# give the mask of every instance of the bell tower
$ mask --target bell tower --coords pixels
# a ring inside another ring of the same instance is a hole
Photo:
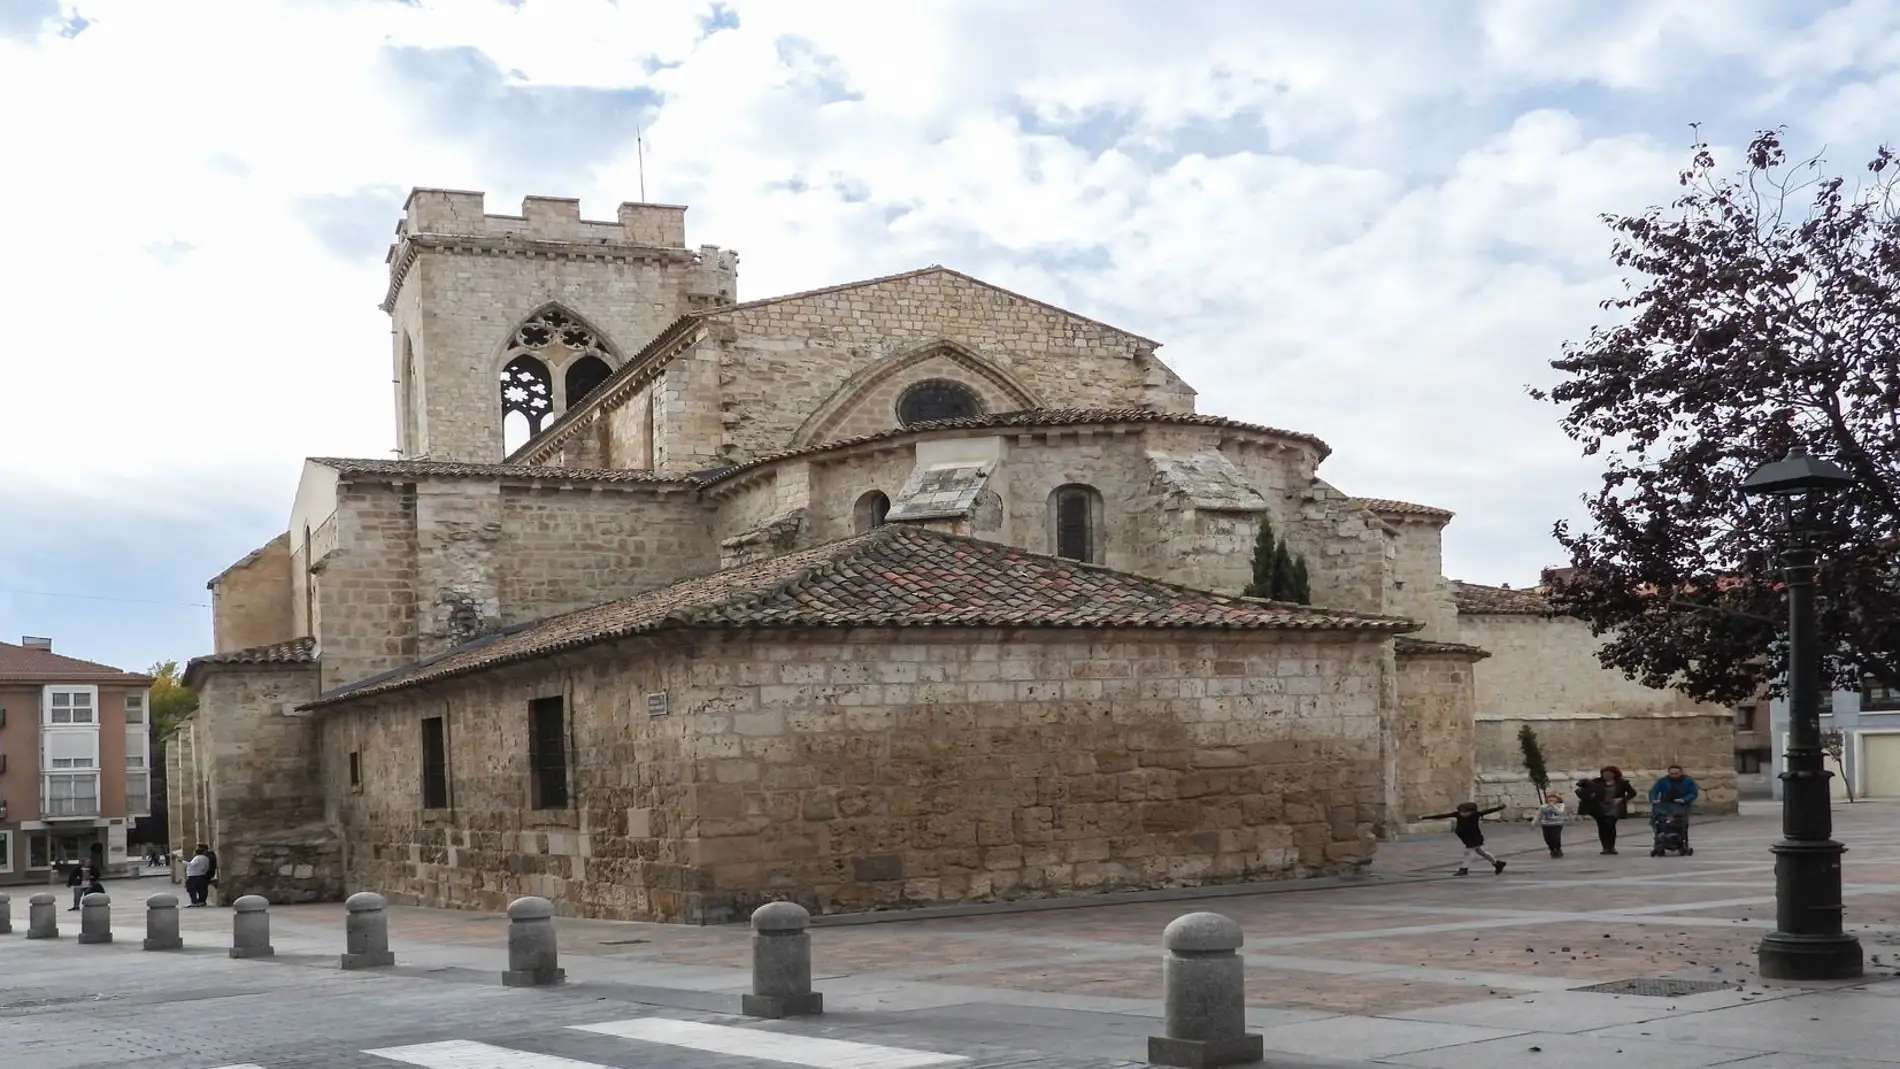
[[[389,285],[382,307],[391,317],[398,455],[404,458],[496,464],[607,378],[652,337],[687,312],[730,304],[736,300],[737,255],[713,246],[687,249],[682,206],[633,203],[620,204],[615,222],[583,220],[578,200],[529,196],[518,216],[485,214],[483,193],[417,188],[410,193],[388,255]]]

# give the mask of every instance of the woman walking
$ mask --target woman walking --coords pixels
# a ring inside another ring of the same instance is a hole
[[[1602,767],[1597,777],[1579,781],[1575,792],[1579,800],[1579,812],[1595,819],[1603,855],[1616,855],[1617,822],[1627,816],[1628,801],[1636,796],[1636,792],[1616,765]]]

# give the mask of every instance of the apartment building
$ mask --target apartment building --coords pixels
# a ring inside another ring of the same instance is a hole
[[[72,861],[96,860],[110,871],[128,868],[127,834],[139,818],[150,814],[149,676],[54,653],[50,639],[28,636],[17,645],[0,641],[0,883],[46,882],[53,867]]]

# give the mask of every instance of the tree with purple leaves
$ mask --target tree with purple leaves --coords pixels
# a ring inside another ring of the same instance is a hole
[[[1830,681],[1857,690],[1864,676],[1900,680],[1900,260],[1900,164],[1891,148],[1878,148],[1858,183],[1828,172],[1818,155],[1790,164],[1780,130],[1756,135],[1737,174],[1719,176],[1713,148],[1699,140],[1679,181],[1684,192],[1667,207],[1603,218],[1614,233],[1613,262],[1629,273],[1623,294],[1601,303],[1615,318],[1552,362],[1562,380],[1532,396],[1564,407],[1562,427],[1586,454],[1606,460],[1601,487],[1588,499],[1589,529],[1555,526],[1574,567],[1546,577],[1555,607],[1587,622],[1605,641],[1601,662],[1651,686],[1677,686],[1696,699],[1734,704],[1779,678],[1786,636],[1776,555],[1786,536],[1777,518],[1746,504],[1738,488],[1753,470],[1799,446],[1846,469],[1855,485],[1821,506],[1813,542],[1820,555],[1818,620]]]

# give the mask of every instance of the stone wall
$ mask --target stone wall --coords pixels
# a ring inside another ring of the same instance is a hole
[[[1449,584],[1443,574],[1442,550],[1443,521],[1402,516],[1380,517],[1390,532],[1388,536],[1393,550],[1394,594],[1390,611],[1417,621],[1424,626],[1411,636],[1416,639],[1445,642],[1459,642],[1461,633],[1456,605]]]
[[[492,464],[503,453],[498,377],[513,330],[527,317],[555,303],[592,326],[618,359],[626,359],[684,312],[734,300],[737,266],[731,255],[707,246],[691,252],[685,245],[682,207],[625,204],[618,222],[594,223],[580,219],[578,202],[529,197],[520,217],[484,215],[482,195],[420,189],[413,195],[401,227],[405,240],[391,255],[391,293],[385,308],[392,314],[399,376],[406,338],[418,382],[409,392],[421,411],[410,420],[418,434],[409,456]],[[563,391],[557,380],[554,391],[557,416]]]
[[[1472,707],[1474,654],[1454,652],[1400,652],[1397,657],[1398,729],[1394,744],[1402,815],[1393,822],[1418,831],[1420,817],[1449,811],[1463,801],[1472,800],[1475,770]]]
[[[285,532],[246,556],[211,582],[214,653],[279,643],[299,637],[294,605],[289,534]]]
[[[338,549],[324,559],[318,583],[325,690],[390,669],[504,626],[623,597],[717,568],[711,509],[680,485],[603,483],[563,486],[516,485],[488,479],[440,478],[399,485],[368,480],[343,484],[337,513]]]
[[[1696,702],[1677,691],[1651,689],[1601,665],[1595,655],[1601,644],[1582,621],[1523,614],[1466,612],[1459,616],[1462,641],[1488,650],[1493,656],[1477,664],[1474,675],[1477,730],[1477,773],[1480,790],[1527,807],[1536,797],[1523,773],[1516,735],[1519,723],[1530,722],[1538,733],[1554,783],[1568,793],[1566,783],[1607,764],[1616,764],[1642,789],[1671,762],[1681,762],[1705,789],[1705,799],[1699,808],[1706,813],[1733,812],[1736,806],[1732,710]]]
[[[1524,770],[1517,733],[1526,722],[1534,728],[1545,756],[1553,792],[1560,794],[1574,814],[1577,802],[1573,792],[1576,781],[1594,775],[1603,765],[1617,765],[1643,797],[1671,763],[1681,764],[1702,790],[1694,812],[1704,815],[1732,814],[1738,811],[1738,793],[1732,753],[1733,715],[1713,712],[1685,712],[1650,716],[1480,719],[1475,726],[1476,776],[1479,800],[1488,805],[1503,803],[1512,807],[1506,815],[1527,819],[1537,795]],[[1646,801],[1639,798],[1632,811],[1646,812]]]
[[[315,725],[310,715],[293,707],[316,696],[316,665],[206,663],[198,671],[200,706],[194,718],[195,765],[208,790],[210,819],[196,840],[209,843],[220,855],[219,896],[225,902],[245,894],[262,894],[274,902],[322,900],[334,891],[341,870],[315,867],[323,852],[317,848],[304,860],[294,861],[284,833],[322,823],[323,808]]]
[[[667,366],[654,411],[660,466],[666,472],[740,461],[783,450],[803,440],[827,440],[896,426],[893,392],[922,376],[954,379],[971,387],[993,408],[1020,407],[1033,398],[1043,407],[1134,408],[1150,405],[1164,411],[1193,411],[1193,392],[1152,355],[1153,344],[1067,312],[990,287],[950,271],[932,270],[852,287],[734,307],[708,320],[709,337]],[[958,359],[942,356],[941,341],[954,343]]]
[[[326,795],[344,837],[350,889],[373,887],[400,902],[494,910],[521,893],[549,896],[565,914],[697,922],[736,921],[763,900],[790,898],[827,912],[1298,877],[1348,871],[1367,862],[1385,822],[1381,730],[1383,644],[1372,638],[1328,642],[1328,636],[1064,632],[936,632],[697,638],[694,646],[642,641],[438,685],[425,696],[391,695],[322,714]],[[561,694],[570,712],[574,806],[557,812],[527,809],[526,702]],[[418,810],[420,718],[447,718],[452,808]],[[354,791],[343,774],[357,752],[364,784]],[[646,695],[664,695],[665,715],[649,715]]]

